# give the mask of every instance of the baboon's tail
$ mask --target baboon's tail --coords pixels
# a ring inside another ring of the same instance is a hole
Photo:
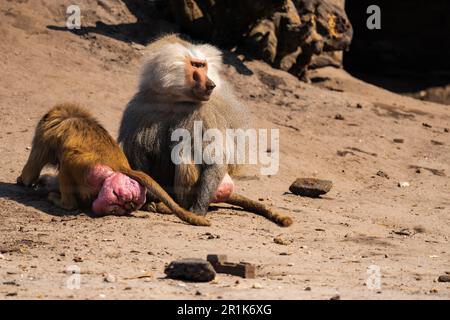
[[[226,203],[234,205],[241,207],[245,210],[263,216],[268,219],[274,222],[283,227],[289,227],[293,222],[291,218],[280,214],[267,207],[267,206],[259,202],[250,199],[246,197],[236,193],[232,193],[230,197],[226,202]]]
[[[182,220],[190,224],[198,226],[211,226],[210,222],[206,218],[197,215],[180,207],[160,185],[148,175],[142,172],[129,169],[119,170],[124,174],[125,174],[139,182],[141,184],[147,187],[148,191],[172,210],[173,213]]]

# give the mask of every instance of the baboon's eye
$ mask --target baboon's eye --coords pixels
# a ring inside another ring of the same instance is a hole
[[[207,64],[203,62],[191,61],[191,65],[196,68],[204,68],[206,65]]]

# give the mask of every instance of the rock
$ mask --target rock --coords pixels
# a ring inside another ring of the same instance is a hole
[[[336,120],[345,120],[345,118],[340,114],[336,114],[334,118]]]
[[[256,265],[247,262],[233,263],[227,261],[227,255],[207,254],[207,261],[210,262],[214,269],[218,273],[223,273],[238,276],[245,278],[256,278]]]
[[[404,143],[404,139],[400,138],[395,138],[394,137],[393,142],[398,143]]]
[[[398,187],[403,188],[409,187],[410,186],[409,182],[399,182],[398,185]]]
[[[342,50],[348,49],[353,35],[353,30],[349,20],[345,14],[344,1],[330,0],[287,0],[283,1],[273,0],[242,0],[232,6],[228,1],[171,0],[161,2],[160,6],[171,11],[172,18],[184,31],[197,38],[225,47],[241,46],[254,57],[262,59],[274,67],[287,71],[302,79],[308,80],[305,74],[309,67],[316,68],[327,66],[342,67]]]
[[[255,283],[252,285],[252,289],[261,289],[264,287],[259,283]]]
[[[442,275],[438,277],[438,282],[450,282],[450,275],[448,274],[444,274],[446,275]]]
[[[323,180],[312,178],[299,178],[293,182],[289,188],[291,192],[297,195],[309,197],[316,198],[330,191],[332,186],[332,181],[327,180]]]
[[[337,294],[333,296],[329,299],[332,300],[340,300],[341,298],[339,294]]]
[[[384,178],[389,179],[389,176],[384,172],[380,170],[380,171],[377,172],[376,175]]]
[[[444,143],[440,141],[434,140],[430,140],[433,145],[438,145],[439,146],[444,145]]]
[[[274,238],[274,243],[281,245],[289,245],[294,241],[286,239],[285,239],[280,236],[278,236]]]
[[[305,287],[304,290],[307,291],[311,291],[312,290],[311,287]]]
[[[83,258],[79,257],[74,257],[73,260],[75,262],[83,262]]]
[[[2,254],[0,254],[0,260],[2,260],[6,259],[4,255]]]
[[[171,262],[165,269],[164,271],[168,278],[190,281],[199,282],[207,282],[212,280],[215,278],[216,274],[215,270],[209,262],[201,259],[183,259]]]
[[[398,235],[409,236],[411,236],[412,233],[411,232],[408,228],[402,228],[404,229],[397,230],[393,230],[392,232]]]
[[[438,289],[434,288],[433,287],[430,291],[430,293],[438,293]]]
[[[114,275],[110,274],[106,274],[106,276],[104,276],[104,282],[112,283],[116,282],[116,277]]]

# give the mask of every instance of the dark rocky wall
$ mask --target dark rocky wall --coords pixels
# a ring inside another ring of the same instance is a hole
[[[450,73],[450,0],[434,0],[430,1],[418,0],[346,0],[346,11],[354,28],[354,37],[349,51],[345,53],[344,64],[346,69],[363,77],[373,75],[386,76],[392,78],[409,78],[411,82],[416,81],[418,86],[426,87],[432,85],[444,84],[449,83]],[[366,26],[367,17],[366,10],[370,4],[378,4],[381,9],[382,30],[369,30]]]

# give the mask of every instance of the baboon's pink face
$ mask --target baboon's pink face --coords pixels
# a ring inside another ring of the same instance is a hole
[[[207,101],[209,100],[213,90],[217,85],[209,78],[207,74],[208,70],[208,65],[206,60],[201,60],[196,58],[190,57],[186,57],[186,63],[185,67],[186,73],[186,81],[187,85],[190,89],[190,93],[194,99],[200,101]]]

